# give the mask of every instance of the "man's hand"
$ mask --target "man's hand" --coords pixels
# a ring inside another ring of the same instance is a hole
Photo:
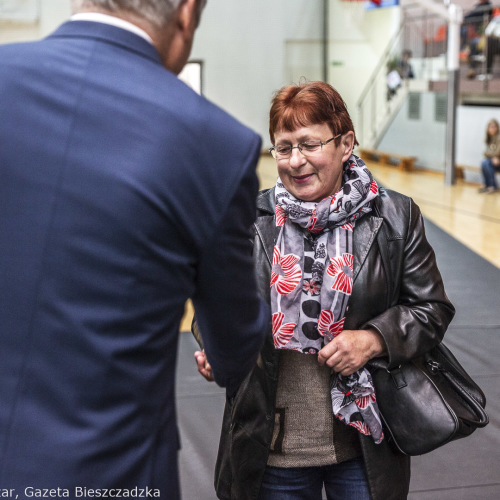
[[[196,361],[199,373],[208,381],[214,381],[211,367],[207,360],[204,350],[202,351],[195,351],[194,354]]]
[[[351,375],[361,368],[371,359],[386,353],[385,344],[381,335],[374,329],[367,330],[345,330],[320,350],[318,357],[318,361],[320,365],[327,365],[336,372],[346,376]]]

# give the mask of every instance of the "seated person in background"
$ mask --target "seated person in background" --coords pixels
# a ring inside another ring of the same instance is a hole
[[[485,142],[486,146],[486,149],[484,153],[485,158],[481,164],[481,168],[483,179],[483,185],[479,190],[480,193],[493,193],[499,190],[496,179],[496,173],[500,171],[500,143],[499,124],[497,120],[491,119],[487,125]]]
[[[410,458],[395,451],[384,436],[372,380],[366,365],[373,357],[386,356],[394,367],[424,353],[440,342],[455,312],[446,295],[433,251],[426,239],[420,210],[410,198],[390,190],[380,189],[363,161],[352,153],[357,142],[353,125],[342,98],[331,86],[321,81],[283,87],[274,97],[270,113],[271,152],[276,160],[278,177],[275,187],[262,191],[257,199],[254,247],[255,268],[261,294],[270,303],[272,315],[264,346],[253,370],[226,404],[214,483],[220,499],[256,500],[297,499],[321,500],[323,487],[328,499],[339,498],[363,500],[401,500],[407,497],[410,478]],[[212,373],[202,350],[195,353],[199,371],[210,381]]]

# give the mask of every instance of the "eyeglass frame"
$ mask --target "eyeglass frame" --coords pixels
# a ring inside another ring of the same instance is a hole
[[[302,149],[303,145],[308,141],[303,141],[305,142],[300,143],[295,146],[291,146],[289,156],[282,157],[284,158],[282,159],[291,158],[293,149],[298,149],[301,154],[305,156],[307,156],[307,152],[303,153]],[[324,141],[319,141],[321,150],[322,151],[323,146],[328,145],[331,141],[335,140],[343,135],[343,134],[340,133],[333,137],[323,142]],[[276,146],[272,146],[272,147],[268,149],[269,153],[273,156],[274,159],[278,159],[276,156],[277,152],[276,151]],[[312,153],[314,154],[316,151]]]

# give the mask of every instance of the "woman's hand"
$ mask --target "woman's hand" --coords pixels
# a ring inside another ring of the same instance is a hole
[[[371,359],[386,353],[385,344],[381,335],[374,329],[366,330],[345,330],[319,351],[318,358],[319,364],[323,366],[325,364],[331,368],[336,372],[346,376],[354,373],[361,368]]]
[[[491,161],[494,166],[499,166],[500,164],[500,158],[498,157],[493,157],[492,156]]]
[[[196,361],[199,373],[208,381],[214,381],[211,367],[207,360],[204,350],[202,351],[195,351],[194,354]]]

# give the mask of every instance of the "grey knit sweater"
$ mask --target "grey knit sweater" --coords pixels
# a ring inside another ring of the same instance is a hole
[[[282,350],[280,354],[280,367],[277,394],[274,433],[267,465],[278,467],[304,467],[328,465],[342,462],[361,455],[358,431],[334,418],[330,393],[330,368],[318,364],[317,355],[305,354],[289,350]]]

